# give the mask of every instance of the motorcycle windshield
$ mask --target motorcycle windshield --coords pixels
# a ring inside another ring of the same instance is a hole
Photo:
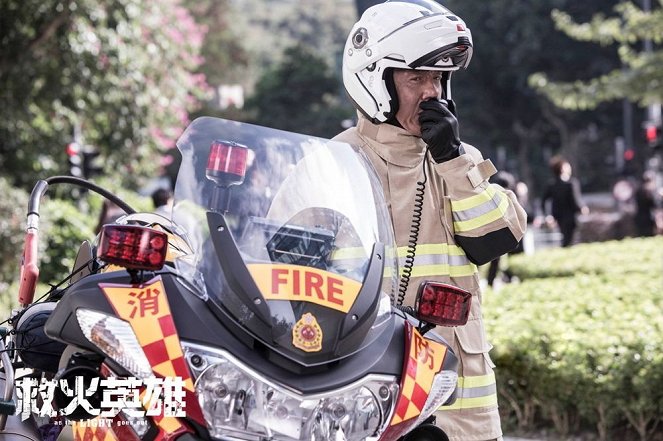
[[[177,142],[182,158],[176,183],[173,221],[185,229],[195,253],[175,261],[181,272],[249,334],[277,352],[304,365],[314,365],[346,357],[377,338],[390,313],[390,300],[397,289],[397,272],[393,234],[389,215],[379,181],[366,157],[354,146],[324,139],[204,116],[192,122]]]

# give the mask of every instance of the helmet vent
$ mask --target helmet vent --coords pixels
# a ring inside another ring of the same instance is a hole
[[[362,28],[357,29],[352,38],[353,45],[355,49],[360,49],[364,47],[367,43],[368,41],[368,34],[366,29],[362,27]]]

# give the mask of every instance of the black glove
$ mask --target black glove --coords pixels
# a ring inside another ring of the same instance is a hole
[[[447,106],[445,102],[434,100],[421,102],[420,107],[422,111],[419,117],[421,129],[421,136],[424,141],[429,147],[432,156],[436,163],[441,163],[457,157],[463,153],[459,137],[458,122],[454,114]]]

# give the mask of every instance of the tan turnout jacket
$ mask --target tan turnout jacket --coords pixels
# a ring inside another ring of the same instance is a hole
[[[483,441],[497,439],[502,435],[498,411],[494,367],[488,353],[491,348],[485,334],[481,310],[481,297],[477,265],[467,256],[474,255],[475,262],[510,251],[503,248],[505,243],[513,245],[522,238],[526,225],[526,216],[512,192],[486,181],[496,171],[490,160],[484,160],[476,148],[463,143],[466,154],[438,165],[428,158],[425,165],[427,176],[422,215],[412,273],[404,304],[412,305],[419,284],[426,279],[449,283],[470,291],[473,296],[469,321],[465,326],[450,328],[437,327],[435,331],[447,339],[460,359],[457,402],[450,407],[443,407],[437,413],[437,423],[449,436],[452,441]],[[424,141],[403,129],[387,124],[376,125],[360,115],[358,125],[338,135],[335,139],[361,147],[373,164],[381,180],[390,211],[398,248],[399,268],[403,266],[408,247],[417,183],[423,179]]]

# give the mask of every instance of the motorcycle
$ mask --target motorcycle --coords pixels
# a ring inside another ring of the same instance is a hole
[[[151,213],[138,213],[118,197],[91,182],[61,175],[37,182],[30,197],[19,291],[20,309],[14,312],[0,342],[5,395],[0,403],[0,439],[54,439],[63,426],[70,425],[75,440],[376,440],[430,441],[448,439],[434,424],[434,411],[455,401],[458,361],[448,344],[431,330],[436,326],[464,325],[469,313],[470,294],[456,287],[434,282],[421,283],[414,308],[397,305],[398,275],[397,255],[387,206],[377,176],[359,149],[348,144],[204,116],[192,122],[177,142],[181,157],[170,218]],[[72,273],[35,303],[34,296],[38,275],[39,204],[49,186],[71,184],[95,192],[124,209],[127,215],[104,227],[94,241],[81,244]]]

